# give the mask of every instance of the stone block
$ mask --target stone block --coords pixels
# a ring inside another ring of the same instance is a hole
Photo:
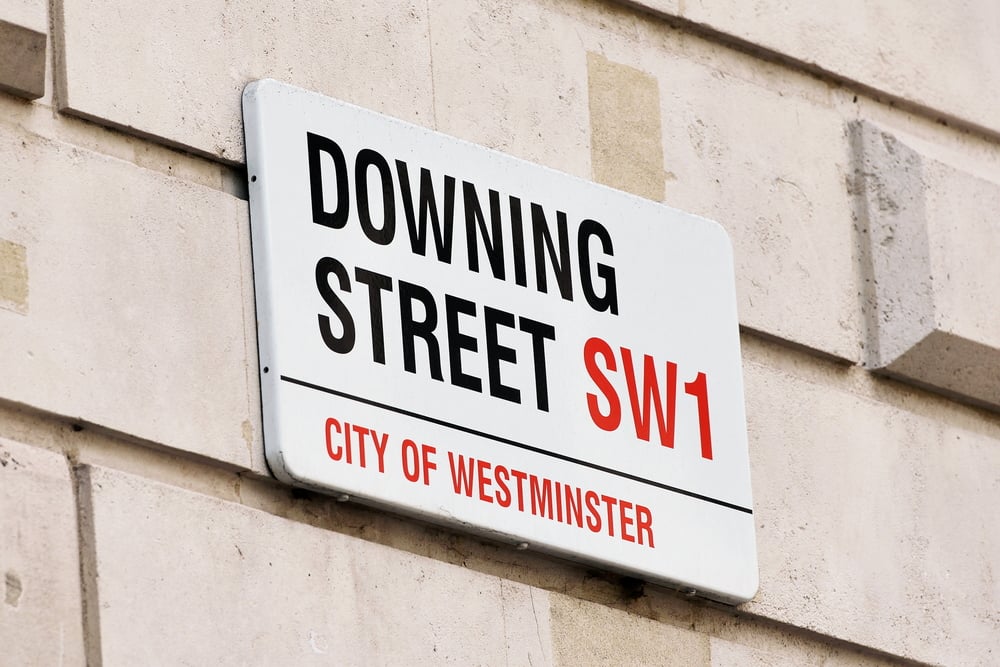
[[[254,509],[103,468],[87,466],[81,470],[81,501],[93,546],[92,608],[99,611],[97,647],[104,664],[247,664],[346,665],[450,663],[459,664],[550,664],[549,593],[492,576],[281,518]]]
[[[45,94],[45,74],[47,33],[5,18],[5,10],[0,9],[0,90],[29,100],[41,97]]]
[[[250,285],[247,204],[222,192],[32,134],[0,123],[0,255],[5,259],[0,282],[0,336],[0,348],[5,352],[0,397],[244,468],[265,471],[259,437],[248,431],[260,410],[256,387],[256,350],[248,346],[244,328],[254,326],[249,304]]]
[[[552,634],[554,645],[554,665],[660,665],[666,667],[709,667],[709,636],[662,623],[602,605],[555,593],[550,596]]]
[[[666,188],[666,202],[718,221],[728,230],[734,246],[740,319],[743,326],[840,358],[855,361],[860,357],[861,322],[858,313],[857,282],[849,203],[844,196],[844,178],[849,169],[848,139],[839,115],[830,107],[796,91],[796,86],[746,78],[719,65],[665,64],[657,68],[664,91],[665,168],[672,174]],[[814,84],[799,81],[806,90]]]
[[[996,223],[996,213],[1000,208],[1000,182],[987,180],[926,156],[887,129],[863,121],[853,126],[857,163],[854,186],[859,200],[859,221],[866,276],[866,306],[869,328],[866,365],[872,369],[997,410],[1000,406],[1000,266],[996,259],[996,249],[1000,247],[1000,228]]]
[[[0,438],[0,644],[3,656],[0,662],[12,665],[75,665],[84,663],[83,630],[77,532],[77,520],[73,486],[66,459],[59,454]]]
[[[26,249],[23,245],[0,239],[0,307],[19,312],[27,312],[28,282]]]
[[[591,132],[592,165],[595,181],[657,201],[663,201],[664,179],[661,106],[658,81],[646,72],[611,61],[596,53],[588,53],[588,83]]]
[[[250,80],[271,77],[414,122],[431,125],[433,96],[425,3],[407,0],[342,5],[316,0],[302,2],[236,3],[220,0],[115,5],[99,0],[64,0],[61,24],[65,45],[61,99],[65,111],[230,162],[244,161],[241,103],[242,90]]]
[[[991,508],[1000,506],[1000,424],[959,408],[943,409],[939,400],[916,394],[903,403],[887,403],[816,377],[778,369],[780,352],[751,351],[744,366],[761,583],[757,598],[743,606],[744,611],[908,659],[935,664],[989,664],[997,659],[995,638],[1000,624],[1000,589],[992,585],[994,564],[1000,561],[1000,538]]]
[[[800,62],[811,69],[824,70],[918,106],[998,132],[1000,125],[995,111],[1000,105],[1000,42],[995,34],[1000,21],[1000,6],[992,2],[971,2],[953,10],[926,3],[874,3],[863,0],[839,0],[826,4],[820,13],[808,2],[789,3],[782,0],[712,0],[627,0],[628,3],[697,24],[701,28],[721,33]]]
[[[434,110],[437,130],[587,179],[591,178],[587,104],[587,72],[585,54],[569,20],[549,2],[482,3],[475,0],[433,0],[430,5],[430,28],[434,83]]]
[[[666,204],[716,220],[726,228],[734,247],[741,325],[842,359],[858,360],[861,334],[849,202],[844,196],[844,180],[850,169],[849,141],[841,119],[825,93],[812,80],[781,75],[745,57],[654,24],[638,23],[634,32],[590,31],[587,40],[609,60],[655,75],[660,88]]]

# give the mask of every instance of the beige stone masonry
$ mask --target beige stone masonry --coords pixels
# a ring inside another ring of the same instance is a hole
[[[850,203],[843,184],[851,169],[848,135],[828,85],[669,28],[664,22],[615,5],[516,0],[497,8],[466,0],[431,15],[439,129],[593,180],[600,180],[721,222],[734,242],[740,318],[744,326],[836,357],[858,361],[861,339]],[[641,121],[629,117],[615,118],[612,104],[630,94],[641,95],[644,118],[623,144],[627,125]],[[581,144],[576,128],[585,128],[590,136]],[[644,164],[637,174],[628,172],[637,160]]]
[[[707,667],[710,663],[709,636],[660,623],[622,611],[560,595],[551,595],[552,632],[556,664],[569,666],[576,665],[658,665],[664,667]]]
[[[26,266],[11,272],[6,258],[2,283],[15,283],[14,296],[30,294],[27,309],[0,308],[0,349],[4,350],[0,397],[241,467],[264,471],[260,442],[251,292],[246,203],[222,192],[26,132],[0,123],[0,235],[4,248],[16,247]]]
[[[48,23],[47,0],[6,0],[0,10],[0,91],[28,99],[37,99],[45,94],[45,81]]]
[[[735,61],[704,66],[684,60],[649,64],[664,89],[665,168],[671,175],[666,187],[666,203],[720,222],[732,238],[736,267],[738,306],[742,326],[849,361],[858,360],[860,336],[856,274],[851,259],[855,250],[850,225],[850,207],[843,193],[849,158],[847,136],[842,121],[832,108],[811,98],[812,85],[803,81],[804,95],[796,95],[793,88],[744,71],[745,62]]]
[[[63,110],[231,162],[244,161],[241,92],[248,81],[271,77],[425,125],[433,124],[426,3],[403,0],[393,3],[353,3],[347,8],[321,0],[252,4],[219,0],[187,0],[163,3],[109,3],[102,0],[63,0],[61,22],[65,46],[63,71],[58,74]]]
[[[866,0],[833,0],[818,8],[814,3],[779,0],[623,0],[628,3],[695,24],[696,29],[738,39],[752,49],[759,49],[802,64],[805,68],[825,71],[913,107],[920,107],[934,116],[950,117],[986,129],[995,134],[1000,133],[996,109],[1000,107],[1000,5],[992,2],[950,3],[870,2]]]
[[[761,583],[758,595],[742,610],[904,658],[936,664],[976,664],[992,664],[998,657],[995,638],[1000,635],[1000,595],[992,571],[1000,560],[1000,539],[992,509],[1000,504],[1000,423],[968,408],[943,407],[922,393],[866,374],[859,369],[819,372],[807,370],[775,348],[754,344],[745,356],[745,381]]]
[[[23,245],[0,239],[0,308],[5,308],[22,314],[27,312],[28,304],[28,279],[26,249]]]
[[[859,651],[856,647],[836,646],[827,645],[820,647],[813,646],[802,638],[793,635],[780,642],[769,642],[750,637],[746,644],[710,637],[711,667],[774,667],[782,665],[793,665],[797,667],[884,667],[888,665],[909,664],[882,654]]]
[[[103,468],[84,467],[81,471],[81,498],[94,547],[93,580],[86,583],[101,617],[93,639],[104,664],[249,664],[344,665],[441,663],[527,665],[552,663],[548,593],[527,586],[281,518],[238,505]]]
[[[484,3],[477,0],[429,0],[430,52],[433,75],[434,129],[485,146],[584,178],[591,179],[589,133],[587,70],[578,35],[565,28],[565,19],[546,2],[500,2]],[[427,122],[417,119],[413,122],[427,126]]]
[[[7,665],[81,665],[84,660],[76,514],[73,485],[66,459],[58,454],[0,438],[0,648],[0,663]]]
[[[858,223],[864,252],[869,330],[866,364],[875,370],[1000,410],[1000,265],[997,261],[1000,231],[996,223],[1000,202],[1000,182],[987,180],[923,155],[890,130],[864,121],[854,125],[857,166],[855,188],[860,201]]]
[[[588,85],[591,134],[592,168],[595,181],[659,202],[663,199],[664,179],[661,108],[658,83],[654,77],[642,71],[610,61],[599,54],[587,53]]]

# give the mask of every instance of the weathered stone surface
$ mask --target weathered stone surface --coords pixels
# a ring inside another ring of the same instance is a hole
[[[1000,593],[991,570],[1000,559],[1000,539],[991,509],[1000,503],[1000,425],[935,408],[935,399],[914,395],[906,405],[888,403],[785,370],[774,354],[751,354],[744,366],[761,581],[758,597],[743,607],[746,611],[903,657],[936,664],[963,662],[989,664],[997,659],[995,638],[1000,631]]]
[[[433,76],[435,130],[585,178],[590,178],[589,120],[587,110],[587,69],[581,44],[560,12],[541,2],[485,3],[474,0],[432,0],[428,2]]]
[[[26,249],[23,245],[0,239],[0,307],[22,313],[27,312],[28,300],[28,282]]]
[[[595,181],[657,201],[663,199],[664,179],[661,107],[657,80],[645,72],[613,62],[596,53],[588,53],[588,83],[591,130],[592,167]]]
[[[832,645],[818,637],[816,642],[799,637],[791,637],[787,635],[767,636],[754,626],[749,626],[746,633],[746,643],[730,641],[710,636],[711,667],[773,667],[777,665],[794,665],[798,667],[882,667],[895,664],[899,661],[873,655],[864,649],[848,645]]]
[[[0,10],[0,21],[5,21],[41,33],[47,32],[48,26],[48,0],[6,0]]]
[[[1000,228],[996,224],[996,213],[1000,208],[1000,182],[988,181],[923,155],[888,130],[869,123],[857,123],[853,128],[857,162],[855,188],[860,199],[859,221],[865,265],[869,332],[866,365],[885,373],[1000,410],[1000,264],[996,260],[996,250],[1000,245]]]
[[[852,362],[860,357],[861,319],[858,312],[857,273],[851,261],[854,250],[849,201],[844,197],[844,180],[850,169],[848,137],[841,119],[811,80],[783,81],[765,70],[763,74],[748,72],[746,62],[729,54],[706,63],[681,56],[644,65],[659,77],[663,96],[665,170],[669,171],[665,199],[668,204],[718,221],[728,230],[733,243],[736,266],[738,305],[741,325]]]
[[[548,594],[543,591],[398,550],[297,523],[239,505],[107,469],[88,466],[81,470],[81,498],[94,547],[93,580],[86,582],[93,597],[91,608],[99,609],[98,649],[105,664],[328,664],[349,665],[450,663],[459,664],[551,664]]]
[[[259,440],[244,424],[253,424],[259,410],[255,382],[256,349],[248,348],[244,328],[252,325],[252,311],[245,313],[250,273],[246,203],[224,193],[0,124],[0,236],[4,248],[18,247],[25,263],[23,270],[2,270],[3,295],[0,311],[0,347],[4,352],[0,397],[109,428],[154,442],[254,470],[264,470]]]
[[[712,0],[626,0],[630,3],[672,16],[676,16],[827,71],[904,100],[992,130],[1000,131],[996,110],[1000,105],[1000,41],[995,37],[1000,20],[1000,6],[990,2],[967,2],[946,7],[923,3],[873,3],[862,0],[838,0],[826,4],[821,12],[808,2],[789,3],[781,0]]]
[[[860,358],[861,322],[858,311],[854,240],[850,224],[851,204],[844,194],[851,156],[846,128],[825,84],[679,32],[622,7],[517,0],[495,7],[473,2],[432,12],[437,129],[572,173],[629,190],[720,222],[732,237],[737,265],[739,308],[742,325],[852,362]],[[640,96],[643,118],[615,117],[614,103],[629,95]]]
[[[639,665],[654,665],[686,667],[707,667],[710,663],[709,636],[671,626],[623,611],[559,594],[552,594],[550,598],[555,664],[568,666],[592,664]]]
[[[43,20],[39,22],[32,12],[16,10],[19,5],[15,4],[15,11],[0,8],[0,90],[28,99],[35,99],[44,95],[47,34],[45,30],[44,13],[44,5],[42,9]],[[22,18],[28,20],[23,23],[14,17],[20,17],[25,14]],[[41,22],[41,29],[35,27]]]
[[[0,438],[0,631],[1,663],[13,665],[76,665],[84,662],[77,531],[73,486],[66,460],[59,454]]]
[[[710,639],[711,667],[770,667],[774,665],[781,664],[783,659],[789,657],[779,652],[771,652],[746,646],[733,642],[718,639],[714,637]],[[800,661],[794,664],[803,665],[804,663]],[[811,663],[819,666],[819,661]],[[797,656],[801,661],[801,656]]]
[[[317,0],[301,2],[235,3],[219,0],[115,5],[99,0],[64,0],[62,22],[66,52],[61,100],[66,111],[235,163],[244,159],[240,94],[248,81],[271,77],[412,121],[430,125],[432,101],[426,4],[413,1],[353,3],[348,7]]]

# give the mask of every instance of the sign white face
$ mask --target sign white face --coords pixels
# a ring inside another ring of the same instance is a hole
[[[310,92],[265,79],[247,86],[244,99],[265,442],[268,463],[279,480],[357,499],[731,602],[747,601],[757,589],[757,567],[731,245],[718,224]]]

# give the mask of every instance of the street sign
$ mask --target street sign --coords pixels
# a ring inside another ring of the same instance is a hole
[[[747,601],[757,589],[757,568],[732,255],[727,233],[716,223],[298,88],[265,79],[248,85],[243,98],[245,119],[266,457],[277,479],[347,497],[727,601]]]

